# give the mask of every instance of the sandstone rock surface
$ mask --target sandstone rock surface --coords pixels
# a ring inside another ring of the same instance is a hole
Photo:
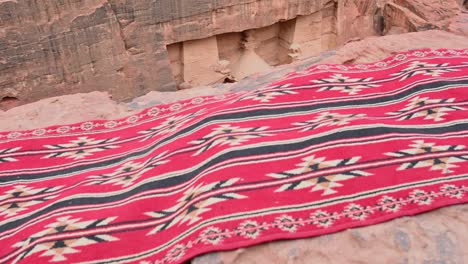
[[[45,99],[32,103],[24,105],[5,111],[0,111],[0,130],[25,130],[65,123],[73,123],[96,119],[116,119],[131,114],[131,109],[122,104],[119,104],[111,99],[108,93],[95,91],[97,92],[81,93]]]
[[[241,79],[246,76],[274,66],[310,56],[357,39],[373,36],[438,29],[453,32],[460,35],[468,35],[468,14],[465,1],[461,0],[224,0],[65,0],[0,0],[0,102],[11,107],[54,96],[95,91],[108,92],[116,101],[127,101],[152,91],[175,91],[180,84],[184,83],[181,88],[206,85],[233,79]],[[219,72],[218,68],[220,61],[229,61],[233,69]],[[248,60],[254,60],[251,66]]]
[[[333,1],[305,0],[225,0],[221,1],[205,0],[62,0],[0,0],[0,98],[16,98],[22,104],[53,96],[83,92],[100,91],[109,92],[115,100],[124,101],[145,94],[152,90],[167,91],[176,89],[166,45],[184,41],[206,38],[229,32],[240,32],[248,29],[268,26],[282,20],[292,19],[299,15],[307,15],[321,10],[322,6]]]
[[[370,37],[362,41],[356,41],[350,42],[341,49],[337,50],[335,55],[320,62],[322,63],[334,63],[338,64],[363,63],[380,60],[390,55],[402,50],[406,50],[426,48],[468,48],[468,35],[466,36],[457,35],[443,31],[437,30],[428,30],[430,31],[408,33],[401,35],[389,35],[381,37]]]

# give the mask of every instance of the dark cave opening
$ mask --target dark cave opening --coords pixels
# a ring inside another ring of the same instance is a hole
[[[8,110],[19,105],[19,101],[20,101],[18,98],[10,96],[6,96],[2,98],[1,97],[0,104],[0,109],[4,111]]]
[[[382,11],[380,8],[376,10],[374,17],[374,28],[377,34],[381,35],[381,36],[385,35],[386,26],[385,19],[385,18],[382,13]]]

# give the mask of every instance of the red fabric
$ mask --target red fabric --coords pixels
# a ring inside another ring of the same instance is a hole
[[[468,50],[416,50],[397,55],[376,63],[353,65],[318,65],[304,71],[293,73],[265,88],[220,96],[206,96],[151,108],[124,119],[111,121],[99,120],[26,131],[0,133],[0,263],[78,262],[83,263],[121,262],[142,263],[180,263],[202,253],[248,246],[267,241],[316,236],[354,227],[367,225],[468,201],[468,111]]]

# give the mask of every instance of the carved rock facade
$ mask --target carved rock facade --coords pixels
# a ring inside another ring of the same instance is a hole
[[[0,0],[0,104],[14,106],[53,96],[83,92],[98,91],[108,91],[116,101],[125,101],[153,90],[168,91],[222,82],[232,82],[253,73],[332,49],[356,38],[430,29],[442,29],[467,35],[466,18],[459,15],[467,4],[462,0],[447,0],[443,5],[437,0],[215,0]]]

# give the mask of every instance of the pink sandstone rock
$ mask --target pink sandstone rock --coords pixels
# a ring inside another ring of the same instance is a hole
[[[176,85],[171,68],[171,63],[166,45],[187,41],[203,39],[226,33],[242,31],[269,26],[282,20],[289,20],[301,15],[307,15],[317,12],[334,1],[306,0],[235,0],[223,1],[201,0],[55,0],[0,0],[0,98],[17,98],[19,105],[54,96],[84,92],[99,91],[109,92],[115,100],[122,101],[129,100],[153,90],[164,91],[176,91]],[[197,67],[187,69],[188,79]],[[193,79],[194,84],[206,84]]]
[[[336,54],[320,62],[323,63],[336,63],[340,64],[359,63],[365,63],[380,60],[390,55],[402,50],[418,49],[423,48],[468,48],[468,36],[463,36],[457,35],[443,31],[435,30],[431,30],[429,31],[408,33],[403,35],[391,35],[380,37],[370,37],[362,41],[358,41],[350,42],[341,49],[337,50]]]
[[[128,101],[151,91],[176,91],[177,85],[185,82],[193,86],[224,82],[229,71],[217,72],[217,62],[225,60],[230,61],[232,76],[236,79],[258,72],[258,68],[285,63],[315,55],[321,52],[335,48],[353,40],[374,36],[439,29],[462,35],[468,35],[466,5],[464,0],[263,0],[232,0],[226,1],[194,0],[0,0],[0,108],[4,109],[54,96],[95,91],[108,92],[116,101]],[[253,47],[253,53],[244,58],[246,43]],[[250,63],[259,67],[244,67]]]
[[[74,123],[86,120],[101,119],[114,119],[130,115],[130,109],[124,105],[119,104],[112,100],[108,94],[103,92],[93,92],[89,93],[83,93],[50,98],[42,100],[11,109],[7,111],[0,111],[0,130],[25,130],[54,125],[68,123]]]

